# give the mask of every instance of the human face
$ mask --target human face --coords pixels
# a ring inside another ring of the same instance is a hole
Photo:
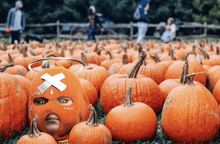
[[[52,132],[56,131],[59,128],[60,124],[60,120],[58,116],[56,114],[52,113],[48,115],[45,120],[45,124],[47,129]],[[69,106],[72,105],[73,102],[71,98],[65,97],[59,97],[61,98],[57,98],[56,101],[58,103],[61,105],[65,106]],[[37,98],[34,100],[34,104],[37,106],[42,106],[46,104],[47,104],[47,103],[49,100],[45,98]]]
[[[92,10],[93,14],[96,13],[96,9],[94,7]]]
[[[23,7],[23,3],[21,3],[18,7],[18,9],[22,9]]]
[[[171,25],[172,24],[172,20],[168,20],[168,25]]]

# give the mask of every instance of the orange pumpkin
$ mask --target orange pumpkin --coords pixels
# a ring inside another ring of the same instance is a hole
[[[126,142],[132,143],[138,140],[144,141],[148,141],[153,139],[156,135],[157,129],[157,119],[156,115],[152,109],[147,105],[143,103],[138,102],[132,103],[131,96],[131,87],[129,87],[126,96],[124,105],[121,105],[114,108],[109,112],[106,118],[106,126],[110,131],[114,140],[120,140],[118,141],[123,142],[128,143]]]
[[[128,76],[127,76],[123,74],[115,74],[111,76],[107,79],[105,81],[103,84],[100,95],[101,104],[103,111],[108,113],[109,111],[115,107],[124,103],[124,101],[126,90],[129,86],[131,86],[135,89],[132,91],[132,101],[137,102],[142,102],[150,106],[155,112],[156,113],[160,113],[163,104],[163,100],[159,95],[160,90],[159,87],[155,81],[149,78],[145,77],[141,75],[137,76],[138,71],[142,64],[146,56],[146,52],[142,52],[141,57],[141,58],[138,62],[131,70]]]
[[[11,137],[15,134],[19,134],[20,133],[25,129],[26,129],[26,112],[27,98],[25,92],[16,81],[14,77],[12,75],[5,73],[0,73],[0,93],[1,91],[0,98],[0,112],[1,110],[0,119],[1,119],[0,124],[0,135],[2,136],[1,141],[4,141]]]
[[[26,76],[27,72],[27,70],[24,66],[20,65],[15,65],[17,66],[10,67],[5,70],[5,72],[13,75],[17,75]]]
[[[198,85],[194,85],[192,80],[191,75],[187,75],[187,85],[179,86],[173,89],[169,94],[164,104],[161,122],[163,132],[167,137],[175,143],[208,143],[213,140],[217,136],[219,128],[220,123],[219,118],[219,108],[217,103],[212,94],[206,89],[202,86]]]
[[[84,121],[88,118],[90,113],[87,105],[83,96],[82,88],[80,82],[78,78],[74,73],[67,69],[61,66],[45,70],[40,72],[32,79],[30,97],[28,109],[29,113],[29,122],[35,115],[39,115],[38,127],[40,131],[45,132],[53,136],[55,140],[59,141],[68,139],[69,133],[73,126],[77,124],[82,121]],[[50,124],[51,120],[55,120],[57,124],[54,132],[54,128],[49,128]],[[49,126],[46,125],[49,124]]]
[[[50,135],[46,133],[40,132],[37,127],[37,122],[38,118],[39,117],[35,116],[32,121],[30,127],[29,131],[29,135],[25,135],[20,138],[17,143],[18,144],[41,144],[39,143],[46,144],[57,144],[57,143],[54,138]]]
[[[89,105],[91,114],[89,119],[85,122],[80,123],[74,126],[70,133],[69,140],[69,144],[107,144],[111,144],[112,142],[112,138],[111,134],[109,130],[105,125],[101,124],[98,123],[98,118],[95,109],[92,105]]]

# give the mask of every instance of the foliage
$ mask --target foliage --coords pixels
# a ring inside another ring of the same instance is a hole
[[[116,23],[127,23],[133,20],[133,14],[140,0],[46,0],[23,0],[24,4],[24,9],[26,13],[26,23],[39,23],[56,22],[58,19],[62,22],[88,22],[88,11],[90,5],[95,5],[97,9],[97,12],[102,13],[104,17],[111,20]],[[216,0],[211,0],[207,1],[203,0],[194,0],[190,1],[182,0],[168,0],[164,1],[158,0],[150,0],[150,7],[149,11],[148,11],[151,23],[158,23],[162,21],[166,21],[168,17],[173,17],[179,19],[183,21],[193,21],[200,22],[204,23],[206,21],[209,23],[219,24],[220,18],[220,12],[218,12],[220,5],[220,1]],[[7,14],[10,8],[13,7],[16,0],[1,0],[0,7],[1,7],[0,12],[0,23],[5,23],[6,21]]]

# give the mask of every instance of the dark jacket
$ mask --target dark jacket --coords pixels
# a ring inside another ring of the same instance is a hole
[[[141,17],[138,21],[138,22],[142,22],[149,23],[149,19],[148,14],[145,10],[146,5],[149,3],[149,0],[141,0],[140,4],[139,9],[141,16]]]
[[[13,27],[14,25],[15,18],[16,12],[18,8],[18,6],[20,3],[20,1],[17,1],[16,3],[16,7],[10,9],[9,14],[8,12],[7,23],[7,27]],[[25,14],[23,10],[22,13],[21,24],[22,28],[25,28]]]
[[[97,26],[97,22],[99,24],[101,28],[103,27],[102,24],[99,19],[97,15],[96,14],[93,14],[89,15],[89,28],[95,28],[96,30]]]

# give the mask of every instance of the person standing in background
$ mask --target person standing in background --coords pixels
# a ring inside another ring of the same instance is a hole
[[[176,27],[174,19],[171,17],[167,20],[168,25],[172,26],[171,27],[171,31],[173,35],[173,40],[175,40],[176,36]]]
[[[146,32],[147,32],[149,20],[147,11],[149,8],[149,0],[141,0],[140,4],[138,8],[139,8],[140,15],[140,19],[139,19],[137,24],[138,26],[138,33],[137,44],[139,44],[140,45],[144,39]]]
[[[89,17],[89,22],[88,24],[89,28],[88,37],[88,41],[92,39],[96,42],[96,40],[95,36],[97,27],[97,23],[100,25],[101,29],[101,31],[103,31],[103,27],[102,24],[99,19],[97,15],[96,16],[96,11],[95,6],[90,6]]]
[[[11,42],[13,45],[16,39],[20,44],[21,34],[25,27],[25,14],[23,10],[23,3],[21,1],[17,1],[15,5],[17,5],[13,8],[11,8],[8,14],[7,21],[7,28],[10,28],[11,30]]]

